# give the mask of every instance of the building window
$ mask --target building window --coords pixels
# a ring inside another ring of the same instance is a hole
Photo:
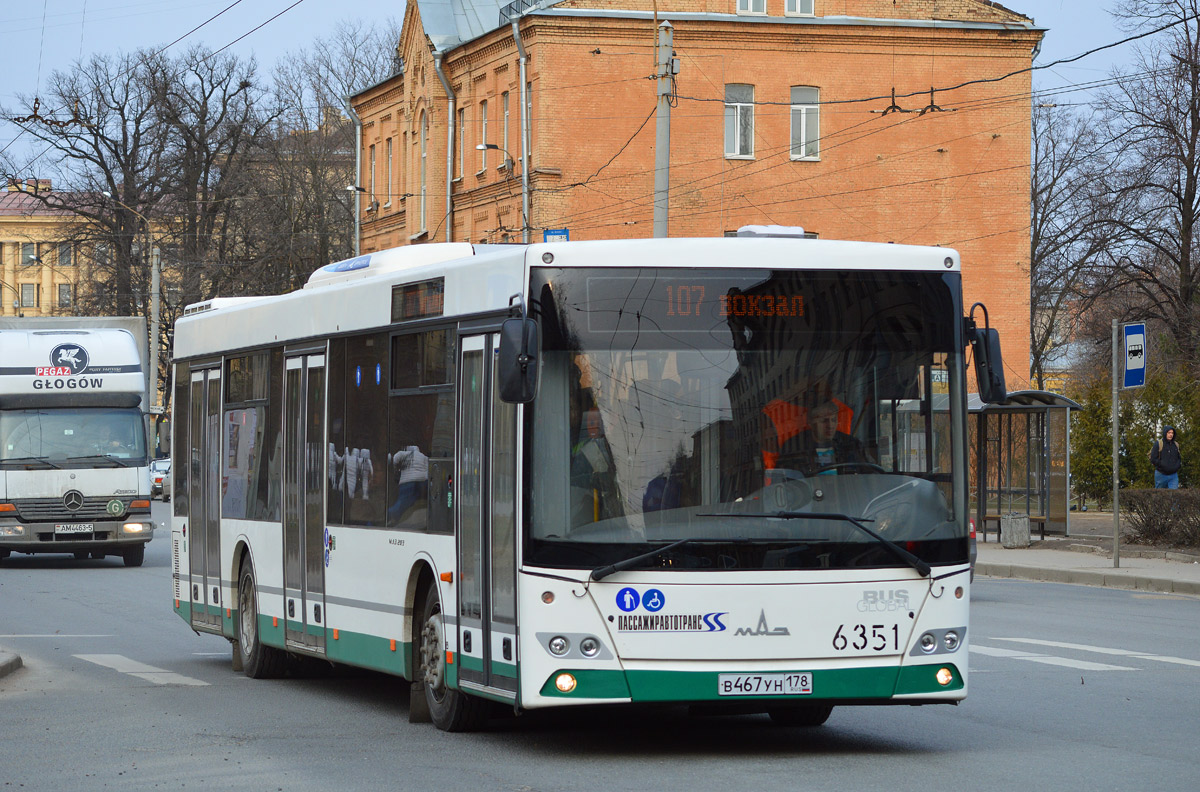
[[[819,141],[820,137],[819,114],[819,89],[814,87],[800,86],[792,86],[791,91],[791,159],[796,160],[805,159],[814,160],[819,158]]]
[[[501,145],[503,156],[502,164],[507,161],[508,157],[509,143],[509,126],[510,122],[509,111],[509,92],[502,92],[502,115],[503,123],[501,136],[502,140]]]
[[[485,147],[488,142],[488,132],[487,101],[485,100],[480,103],[480,120],[481,124],[480,145]],[[487,164],[487,148],[480,148],[480,172],[486,170]]]
[[[725,157],[730,158],[752,158],[754,154],[753,144],[754,122],[754,86],[743,84],[726,84],[725,89]]]
[[[369,150],[368,166],[369,168],[368,180],[369,210],[374,210],[376,201],[376,186],[375,182],[376,164],[376,146],[370,145]]]
[[[32,266],[38,263],[37,258],[36,243],[21,243],[20,248],[20,263],[25,266]]]
[[[737,5],[737,13],[741,14],[762,15],[766,14],[765,0],[738,0]],[[796,0],[788,0],[792,3]]]
[[[815,15],[815,0],[785,0],[785,15],[790,16],[811,16]]]
[[[21,307],[36,307],[37,301],[37,285],[29,283],[20,284],[21,298]]]
[[[386,176],[385,186],[386,194],[386,198],[385,205],[390,205],[392,200],[392,184],[393,174],[392,170],[393,160],[393,151],[392,138],[386,138],[386,160],[385,164]]]
[[[72,288],[71,284],[58,284],[58,306],[61,308],[66,308],[71,306],[72,302]]]
[[[529,150],[525,153],[527,159],[532,157],[532,122],[533,116],[532,93],[532,82],[526,82],[526,115],[525,122],[527,126],[525,132],[525,136],[529,146]]]
[[[420,227],[421,231],[427,230],[427,159],[429,128],[428,115],[423,112],[421,116],[420,139]]]
[[[73,248],[71,243],[59,243],[57,253],[57,262],[59,267],[68,267],[73,265]]]
[[[466,127],[466,122],[465,109],[460,109],[457,111],[458,119],[458,139],[459,145],[457,167],[457,173],[459,178],[463,177],[465,170]]]
[[[107,266],[110,261],[110,252],[108,243],[97,243],[94,249],[93,258],[93,263],[97,266]]]

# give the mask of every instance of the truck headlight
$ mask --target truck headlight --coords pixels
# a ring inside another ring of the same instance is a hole
[[[125,524],[121,527],[125,533],[134,534],[143,533],[150,530],[153,527],[149,524],[137,522],[130,522]]]
[[[4,526],[0,526],[0,536],[9,537],[19,537],[25,535],[25,527],[22,525],[8,525]]]

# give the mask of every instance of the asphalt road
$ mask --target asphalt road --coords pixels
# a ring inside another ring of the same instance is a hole
[[[78,562],[67,556],[18,556],[0,564],[0,646],[21,653],[27,667],[0,681],[0,789],[363,790],[383,789],[494,790],[796,789],[829,790],[1065,790],[1194,789],[1200,753],[1200,599],[1008,580],[977,580],[973,594],[970,696],[958,707],[840,708],[822,729],[776,728],[766,717],[691,718],[685,710],[559,712],[499,719],[483,734],[444,734],[427,724],[409,724],[407,684],[372,674],[337,673],[274,681],[253,681],[231,671],[228,645],[218,637],[194,635],[170,608],[169,535],[160,529],[141,568],[127,569],[118,558]]]

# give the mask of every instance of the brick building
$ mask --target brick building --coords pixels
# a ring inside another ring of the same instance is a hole
[[[653,235],[657,24],[670,21],[678,63],[671,120],[669,236],[721,236],[747,224],[798,225],[823,238],[949,246],[963,253],[966,302],[984,301],[1004,340],[1010,383],[1028,378],[1029,298],[1030,67],[1043,33],[1028,17],[986,0],[658,0],[656,14],[645,0],[520,0],[507,6],[492,0],[411,0],[399,41],[402,71],[350,98],[361,124],[360,213],[362,251],[429,241],[540,241],[547,230],[566,230],[573,240]],[[521,169],[528,154],[527,185]]]
[[[80,264],[77,246],[70,240],[72,228],[79,223],[78,218],[66,209],[56,210],[34,196],[34,192],[48,193],[52,187],[49,180],[9,181],[0,195],[0,316],[36,316],[72,314],[76,299],[76,283],[82,281],[78,273]]]

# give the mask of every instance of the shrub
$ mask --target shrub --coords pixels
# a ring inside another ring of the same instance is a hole
[[[1121,491],[1120,504],[1126,516],[1126,525],[1130,527],[1129,539],[1135,543],[1184,547],[1200,547],[1200,490],[1194,489],[1166,490],[1162,489],[1133,489]]]

